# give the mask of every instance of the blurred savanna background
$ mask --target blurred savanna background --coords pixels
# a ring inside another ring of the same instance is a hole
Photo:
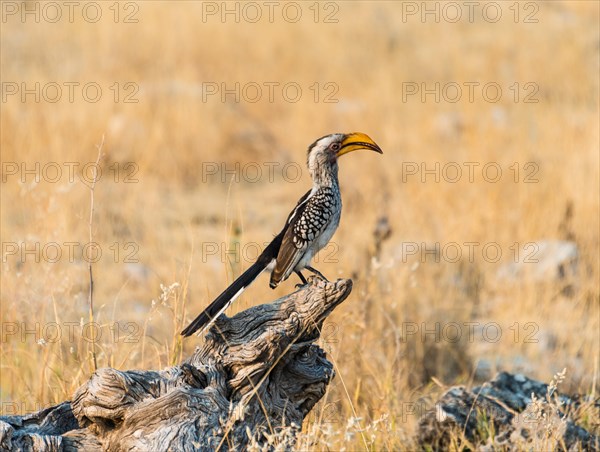
[[[154,1],[150,2],[82,2],[72,9],[62,2],[1,2],[1,242],[1,385],[2,415],[30,412],[67,399],[99,367],[157,369],[176,364],[191,353],[201,338],[182,340],[177,333],[252,262],[258,251],[278,232],[295,202],[312,184],[305,168],[306,149],[315,139],[332,132],[364,131],[380,145],[385,154],[353,153],[340,160],[340,178],[344,207],[340,229],[314,264],[325,276],[353,278],[354,291],[326,322],[321,343],[336,366],[336,378],[303,427],[312,437],[300,446],[314,450],[347,448],[410,449],[418,418],[450,384],[478,385],[503,369],[548,382],[555,373],[567,368],[561,391],[595,396],[598,390],[599,322],[599,4],[591,1],[483,2],[472,8],[460,2],[361,2],[243,3]],[[294,291],[294,277],[272,292],[264,274],[229,311],[229,315]],[[88,297],[90,281],[87,257],[93,256],[94,312],[90,319]],[[581,420],[597,434],[598,412]],[[91,191],[94,163],[100,154],[100,177]]]

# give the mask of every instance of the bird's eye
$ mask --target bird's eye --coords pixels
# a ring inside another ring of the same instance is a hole
[[[341,144],[337,142],[335,142],[330,145],[330,149],[334,151],[338,151],[341,147]]]

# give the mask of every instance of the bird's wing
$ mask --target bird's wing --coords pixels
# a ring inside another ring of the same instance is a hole
[[[276,264],[271,276],[271,287],[275,287],[280,281],[288,277],[313,241],[321,234],[327,225],[332,214],[329,209],[333,209],[333,195],[329,190],[321,188],[311,196],[305,195],[307,199],[301,200],[288,218],[287,227],[284,233],[276,260]]]
[[[286,221],[286,225],[280,234],[281,242],[276,258],[276,265],[271,275],[270,285],[273,289],[280,282],[287,268],[289,268],[291,263],[295,263],[294,261],[301,256],[301,251],[293,245],[294,229],[294,225],[303,214],[313,193],[310,189],[298,202],[294,209],[290,213]]]
[[[294,208],[290,213],[287,218],[285,227],[283,228],[282,232],[286,231],[293,222],[293,220],[297,215],[301,215],[306,207],[307,202],[309,198],[312,193],[312,189],[304,194],[300,199]]]

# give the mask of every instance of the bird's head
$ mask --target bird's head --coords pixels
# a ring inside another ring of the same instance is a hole
[[[337,133],[325,136],[317,140],[309,146],[307,162],[308,168],[314,181],[320,177],[321,173],[334,170],[337,174],[337,159],[341,156],[350,152],[361,150],[367,150],[374,151],[381,154],[383,153],[379,146],[367,135],[363,133],[356,132],[347,134]]]

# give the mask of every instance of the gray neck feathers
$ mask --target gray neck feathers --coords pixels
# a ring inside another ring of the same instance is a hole
[[[314,159],[312,167],[309,167],[309,172],[313,180],[314,187],[320,187],[325,186],[332,187],[338,185],[338,166],[336,161],[332,164],[319,162]]]

